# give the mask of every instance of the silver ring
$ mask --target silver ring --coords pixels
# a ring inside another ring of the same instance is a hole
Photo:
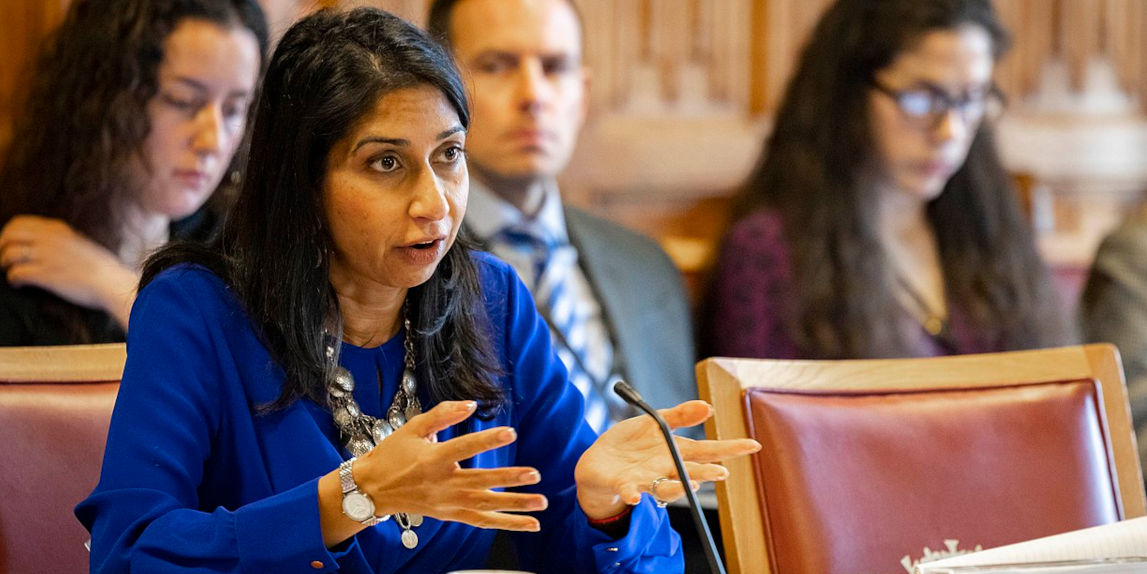
[[[667,477],[662,476],[655,479],[650,483],[649,492],[659,508],[665,508],[670,502],[659,497],[656,492],[657,487],[663,482],[671,480]]]
[[[21,250],[21,254],[20,263],[26,263],[31,261],[30,246],[24,245]]]

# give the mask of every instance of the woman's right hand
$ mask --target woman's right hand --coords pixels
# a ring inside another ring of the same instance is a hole
[[[473,401],[447,401],[410,420],[366,454],[358,458],[353,466],[353,476],[360,489],[372,498],[377,516],[404,512],[468,524],[476,527],[518,531],[538,531],[541,525],[535,517],[513,513],[545,510],[548,503],[544,495],[494,491],[493,488],[525,486],[538,483],[541,477],[537,470],[529,467],[479,468],[462,468],[459,463],[480,453],[511,444],[517,437],[512,427],[498,427],[464,435],[442,442],[435,441],[437,433],[470,417],[477,407]],[[341,526],[329,529],[325,519],[323,525],[324,537],[329,546],[344,540],[362,527],[341,514],[341,491],[338,491],[337,510]],[[337,471],[326,476],[324,480],[332,479],[337,490]],[[352,531],[340,536],[345,527],[351,527]]]

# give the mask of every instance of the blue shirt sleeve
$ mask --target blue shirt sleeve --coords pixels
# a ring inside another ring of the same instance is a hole
[[[204,295],[193,296],[180,285],[178,272],[162,275],[141,292],[133,308],[125,371],[113,415],[99,483],[94,493],[77,507],[76,514],[92,534],[92,572],[308,572],[335,571],[338,555],[325,548],[319,524],[317,478],[235,509],[201,507],[200,491],[218,434],[231,430],[221,427],[223,403],[235,399],[235,392],[220,382],[229,376],[220,370],[228,363],[219,360],[220,326],[211,324],[203,317]]]
[[[524,567],[538,572],[667,573],[684,571],[679,535],[670,527],[666,511],[659,508],[647,497],[632,511],[628,535],[615,540],[591,526],[576,500],[576,488],[572,480],[577,460],[598,436],[583,419],[583,399],[576,387],[569,383],[566,369],[552,348],[548,327],[537,312],[531,295],[513,272],[507,270],[504,275],[505,351],[514,420],[513,424],[519,429],[516,464],[536,467],[542,476],[542,482],[529,490],[546,494],[550,503],[548,509],[540,514],[541,533],[515,533],[516,546]]]

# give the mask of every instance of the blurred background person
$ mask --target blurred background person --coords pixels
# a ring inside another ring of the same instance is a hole
[[[822,17],[804,51],[777,113],[775,127],[737,201],[731,226],[720,249],[702,321],[705,355],[788,358],[855,358],[941,355],[1043,347],[1072,342],[1073,334],[1048,270],[1037,252],[1010,179],[997,158],[991,121],[1001,112],[1002,100],[993,82],[994,65],[1008,46],[1008,38],[989,0],[840,0]]]
[[[431,3],[427,29],[450,46],[465,76],[472,81],[474,125],[467,146],[467,159],[473,175],[466,229],[484,248],[510,263],[525,282],[550,326],[559,353],[587,402],[586,418],[597,431],[633,413],[611,390],[611,382],[619,375],[640,391],[651,405],[672,405],[697,397],[693,371],[694,354],[689,307],[680,273],[655,241],[562,202],[556,178],[567,165],[586,117],[588,77],[582,59],[582,25],[575,6],[568,0],[441,0]]]
[[[0,345],[47,345],[122,341],[144,257],[171,239],[203,240],[210,236],[222,215],[225,197],[206,207],[215,189],[238,181],[236,154],[244,135],[248,108],[254,98],[268,35],[262,12],[255,0],[83,0],[73,3],[66,20],[43,47],[23,101],[14,118],[14,136],[0,172],[0,263],[6,275],[0,286]]]
[[[1128,395],[1137,436],[1142,466],[1147,470],[1147,210],[1140,210],[1103,240],[1098,250],[1080,301],[1081,323],[1085,340],[1091,342],[1111,342],[1119,348],[1126,377]]]

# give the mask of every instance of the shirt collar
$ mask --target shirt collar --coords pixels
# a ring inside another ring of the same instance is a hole
[[[528,218],[514,206],[500,197],[474,178],[471,178],[469,196],[465,218],[466,225],[478,240],[486,241],[508,227],[523,224],[530,224],[538,226],[550,236],[564,243],[569,241],[559,191],[555,180],[548,180],[544,186],[544,194],[541,207],[535,217]]]

